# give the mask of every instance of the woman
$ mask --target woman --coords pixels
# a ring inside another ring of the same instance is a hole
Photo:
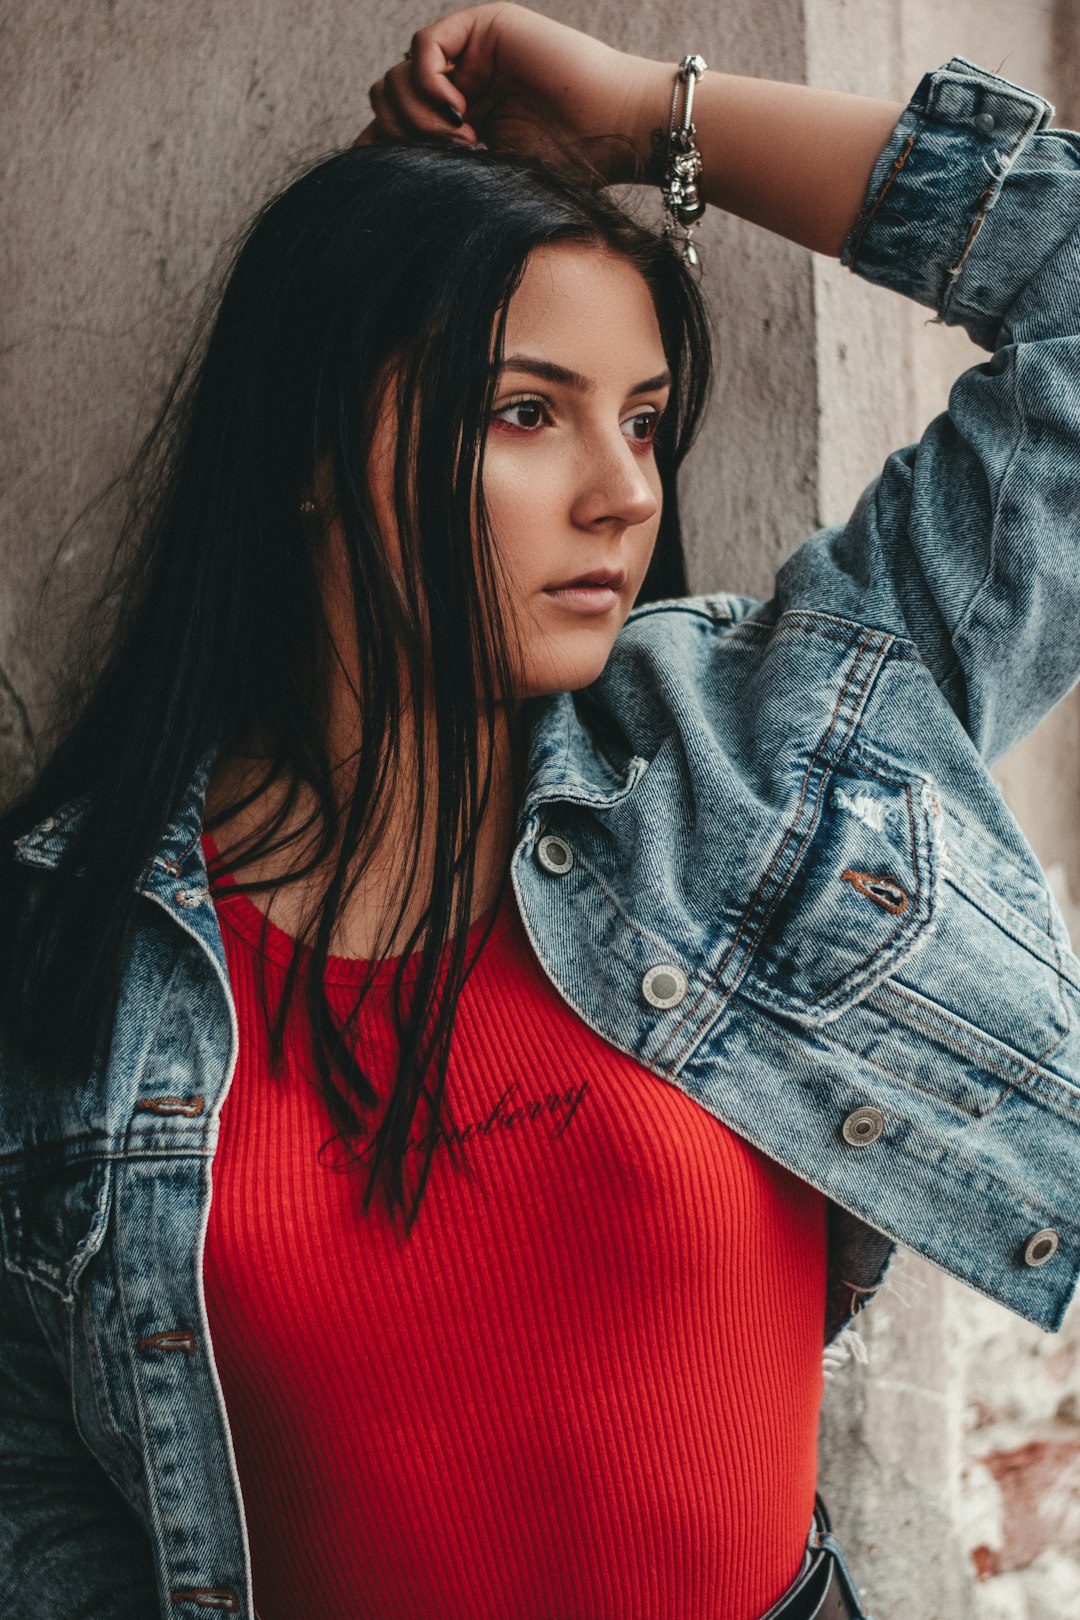
[[[889,461],[846,525],[812,536],[781,571],[771,601],[685,596],[674,484],[708,391],[706,319],[680,247],[628,219],[601,191],[609,180],[662,176],[675,66],[640,61],[512,5],[444,17],[372,89],[375,123],[267,206],[240,249],[209,339],[150,440],[116,623],[101,668],[31,790],[6,813],[0,1167],[3,1612],[27,1617],[230,1614],[282,1616],[856,1616],[865,1613],[813,1492],[822,1353],[875,1291],[898,1240],[1047,1330],[1059,1326],[1080,1265],[1072,1189],[1080,1162],[1080,970],[1043,877],[985,768],[1068,690],[1080,666],[1072,517],[1080,458],[1080,138],[1046,128],[1046,101],[958,58],[923,79],[906,107],[705,71],[693,102],[699,194],[934,307],[993,353],[956,383],[948,413]]]

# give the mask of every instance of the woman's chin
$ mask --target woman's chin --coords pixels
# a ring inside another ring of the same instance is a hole
[[[550,695],[558,692],[579,690],[599,678],[606,666],[614,643],[614,636],[609,634],[602,639],[595,635],[588,638],[591,645],[569,645],[559,655],[552,650],[526,668],[524,696],[539,696]],[[580,642],[587,638],[577,636],[574,640]]]

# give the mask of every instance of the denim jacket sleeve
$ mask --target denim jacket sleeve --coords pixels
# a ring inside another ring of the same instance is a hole
[[[779,608],[820,607],[909,637],[984,758],[991,762],[1016,743],[1080,676],[1080,134],[1045,127],[1053,111],[1048,101],[958,57],[922,79],[872,170],[864,204],[840,257],[853,272],[934,308],[940,323],[961,325],[992,357],[962,373],[951,389],[948,409],[932,422],[918,443],[893,453],[848,520],[811,537],[780,571],[776,584]]]

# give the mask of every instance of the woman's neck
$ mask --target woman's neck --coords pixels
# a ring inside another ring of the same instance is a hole
[[[437,863],[450,853],[438,845],[434,816],[437,780],[430,735],[425,750],[425,822],[417,848],[415,825],[421,770],[414,728],[409,722],[399,729],[397,762],[393,767],[376,833],[331,945],[331,954],[365,959],[404,952],[430,901]],[[515,818],[511,730],[516,718],[502,705],[497,709],[489,799],[477,833],[475,877],[469,921],[475,921],[494,905],[511,853]],[[336,850],[320,869],[303,879],[253,893],[251,899],[290,935],[299,936],[321,902],[338,857]],[[234,753],[219,758],[208,786],[205,821],[255,790],[266,773],[267,761],[256,754]],[[287,797],[288,781],[278,779],[213,831],[223,858],[246,843],[271,822]],[[236,874],[238,885],[279,880],[311,859],[317,842],[317,824],[287,848],[245,864]],[[342,761],[333,774],[341,783],[339,808],[346,806],[355,769],[355,718],[335,703],[329,737],[329,758]],[[318,805],[313,790],[301,783],[295,803],[273,841],[302,828]],[[404,888],[412,884],[403,918],[388,938]],[[483,736],[479,767],[482,782],[487,760],[487,736]]]

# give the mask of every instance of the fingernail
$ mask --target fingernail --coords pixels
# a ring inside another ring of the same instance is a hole
[[[455,127],[461,127],[464,123],[464,118],[452,105],[441,101],[438,105],[444,117]]]

